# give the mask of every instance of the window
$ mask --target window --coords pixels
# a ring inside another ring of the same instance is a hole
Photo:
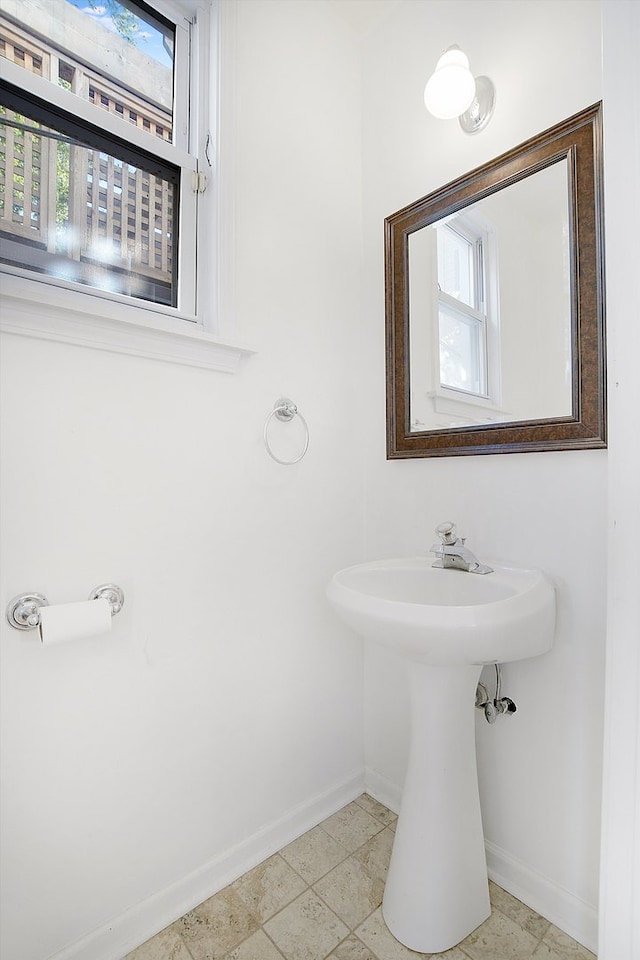
[[[409,353],[411,390],[410,395],[411,430],[434,429],[493,422],[504,418],[502,394],[502,357],[498,263],[498,233],[495,225],[476,204],[473,210],[464,209],[430,225],[412,232],[408,239],[408,255],[410,336]]]
[[[459,218],[437,226],[438,324],[440,385],[481,397],[488,396],[487,371],[487,319],[484,244],[483,234]]]
[[[197,311],[195,266],[198,188],[204,186],[197,153],[204,155],[206,126],[202,97],[207,81],[190,68],[193,22],[183,15],[189,4],[158,0],[152,6],[142,0],[50,0],[27,5],[21,0],[3,0],[0,22],[0,50],[3,78],[0,89],[0,261],[7,272],[127,301],[193,318]]]
[[[451,417],[449,425],[492,421],[502,414],[502,369],[499,307],[498,253],[496,231],[492,222],[476,209],[462,211],[435,225],[435,296],[433,313],[437,320],[430,349],[435,353],[436,362],[430,394],[434,410],[443,417]]]

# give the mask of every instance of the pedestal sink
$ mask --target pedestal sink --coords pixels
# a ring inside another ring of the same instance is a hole
[[[490,915],[486,863],[476,767],[474,710],[476,688],[483,665],[534,657],[551,649],[555,626],[555,588],[540,571],[491,563],[494,571],[482,577],[458,570],[433,568],[431,558],[412,558],[369,562],[338,571],[330,581],[326,595],[341,619],[366,639],[381,642],[406,660],[410,679],[412,726],[408,766],[383,903],[383,915],[390,932],[411,950],[435,954],[456,945]]]

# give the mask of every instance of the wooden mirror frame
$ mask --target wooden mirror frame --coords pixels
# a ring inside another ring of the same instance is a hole
[[[599,102],[388,217],[385,221],[386,347],[387,390],[387,459],[579,449],[606,447],[606,386],[604,321],[604,287],[602,106]],[[417,431],[410,430],[409,297],[409,238],[412,233],[559,161],[568,160],[572,366],[572,415],[567,417]]]

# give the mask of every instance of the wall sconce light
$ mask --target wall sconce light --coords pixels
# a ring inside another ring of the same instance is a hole
[[[463,130],[470,134],[477,133],[487,125],[492,115],[495,103],[495,88],[490,78],[483,76],[474,78],[469,68],[469,60],[458,45],[451,45],[437,62],[435,71],[428,81],[424,93],[425,106],[432,115],[440,119],[451,119],[457,117]]]

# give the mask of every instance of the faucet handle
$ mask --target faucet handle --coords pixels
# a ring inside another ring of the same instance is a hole
[[[443,544],[455,544],[457,539],[456,534],[456,526],[454,522],[446,521],[441,523],[437,526],[435,531]]]

